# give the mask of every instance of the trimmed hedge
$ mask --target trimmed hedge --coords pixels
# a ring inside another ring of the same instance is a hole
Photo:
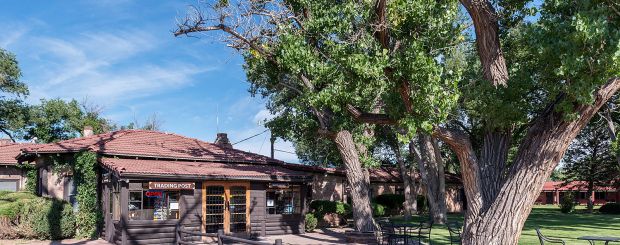
[[[316,217],[322,217],[328,213],[335,213],[347,217],[352,211],[350,205],[339,201],[319,200],[314,200],[309,205]]]
[[[316,228],[318,223],[318,219],[311,213],[307,213],[305,216],[305,231],[308,232],[313,232],[315,228]]]
[[[386,208],[384,205],[372,202],[371,205],[373,212],[373,216],[380,217],[381,217],[385,216],[386,212]]]
[[[599,208],[599,212],[605,214],[620,214],[620,203],[607,203],[605,204]]]
[[[0,192],[0,238],[7,238],[47,239],[61,239],[74,237],[75,233],[76,222],[71,205],[67,202],[49,198],[40,197],[24,192]]]

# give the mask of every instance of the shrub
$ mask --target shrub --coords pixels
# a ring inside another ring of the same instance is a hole
[[[404,206],[405,199],[404,195],[396,194],[382,194],[384,195],[379,195],[373,199],[375,203],[383,205],[388,213],[391,214],[398,214],[403,208],[403,204]]]
[[[319,200],[315,200],[310,203],[310,207],[313,211],[316,217],[322,217],[328,213],[335,213],[343,216],[347,216],[351,211],[351,206],[345,203],[338,201]]]
[[[620,214],[620,203],[607,203],[600,207],[599,212],[605,214]]]
[[[46,239],[60,239],[73,237],[75,233],[75,217],[73,213],[71,205],[66,202],[48,198],[38,197],[26,192],[0,192],[0,237],[5,238],[23,238]]]
[[[316,228],[318,223],[318,219],[311,213],[307,213],[305,216],[305,231],[308,232],[312,232]]]
[[[561,202],[560,203],[560,209],[562,213],[571,213],[573,210],[574,212],[575,204],[575,199],[573,194],[571,193],[566,193],[562,198]]]
[[[385,216],[385,209],[386,209],[384,205],[372,202],[371,205],[373,211],[373,215],[376,216],[380,217]]]

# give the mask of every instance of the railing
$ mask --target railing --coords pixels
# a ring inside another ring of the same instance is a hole
[[[262,242],[255,241],[231,236],[225,235],[223,230],[218,230],[217,234],[210,233],[206,233],[190,231],[185,230],[182,226],[177,224],[176,240],[178,245],[188,245],[205,244],[196,240],[196,242],[192,241],[184,241],[185,235],[190,235],[202,237],[207,237],[216,238],[218,245],[223,245],[225,241],[231,241],[242,244],[255,245],[282,245],[282,240],[277,238],[274,244]]]

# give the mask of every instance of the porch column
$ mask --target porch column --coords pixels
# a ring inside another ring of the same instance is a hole
[[[555,190],[554,193],[554,203],[552,204],[556,205],[559,204],[559,190]]]

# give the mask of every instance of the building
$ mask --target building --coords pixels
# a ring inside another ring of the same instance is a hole
[[[15,191],[24,190],[26,183],[26,172],[18,166],[18,161],[14,158],[20,153],[20,149],[29,146],[33,144],[13,143],[12,141],[4,139],[0,139],[0,191],[6,190],[11,191]]]
[[[588,201],[587,192],[587,183],[584,181],[574,181],[566,184],[563,182],[549,181],[551,182],[545,182],[543,189],[536,201],[537,204],[559,204],[563,197],[567,193],[576,193],[576,202],[582,205],[586,205]],[[610,202],[620,202],[620,189],[609,187],[604,187],[596,186],[591,196],[595,205],[601,205]]]
[[[38,194],[74,202],[75,188],[71,169],[58,171],[52,167],[53,161],[72,160],[77,152],[89,151],[97,154],[98,176],[98,196],[104,216],[104,224],[100,233],[104,239],[117,244],[169,244],[175,242],[175,231],[177,223],[190,230],[212,233],[220,229],[239,236],[264,236],[304,232],[304,218],[309,200],[347,200],[346,176],[344,170],[315,167],[286,163],[269,157],[233,149],[225,134],[218,134],[215,142],[211,143],[174,134],[142,130],[124,130],[94,135],[90,129],[84,129],[84,137],[47,144],[34,144],[17,147],[18,151],[9,154],[24,164],[31,164],[38,169]],[[387,167],[370,171],[372,187],[370,191],[372,196],[388,193],[398,193],[402,185],[398,171]],[[455,194],[449,197],[455,203],[450,211],[460,211],[462,199],[456,183],[449,181]]]

